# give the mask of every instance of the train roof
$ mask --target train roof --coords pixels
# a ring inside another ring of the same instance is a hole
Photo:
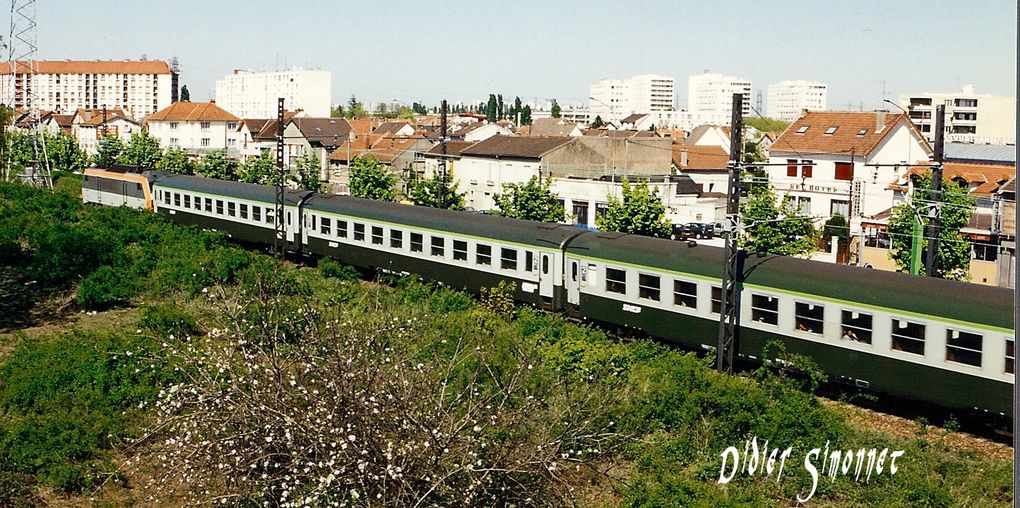
[[[1014,328],[1014,293],[1012,289],[960,282],[775,255],[760,256],[750,253],[744,260],[744,284],[751,286],[761,286],[796,293],[880,307],[900,309],[911,312],[1010,329]],[[721,279],[724,260],[723,248],[701,245],[691,246],[687,243],[620,233],[594,233],[581,236],[570,242],[567,250],[574,254],[692,274],[704,278]]]
[[[547,223],[507,218],[493,215],[400,204],[338,195],[330,195],[315,193],[306,201],[304,208],[397,224],[464,235],[548,248],[558,248],[563,241],[585,231],[571,225]]]
[[[210,194],[270,203],[276,202],[276,187],[272,186],[222,180],[197,176],[160,173],[155,178],[155,185]],[[284,200],[287,205],[296,205],[313,192],[305,190],[285,188]]]

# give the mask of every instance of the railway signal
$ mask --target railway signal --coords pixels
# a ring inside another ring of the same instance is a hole
[[[732,99],[732,110],[730,136],[730,153],[726,216],[727,226],[723,232],[725,246],[724,255],[725,262],[720,295],[720,318],[716,365],[718,371],[732,374],[739,327],[740,277],[742,269],[742,256],[737,244],[740,224],[739,200],[742,171],[741,155],[742,141],[742,118],[743,96],[739,93],[734,93]]]
[[[285,258],[286,240],[286,224],[284,214],[284,204],[286,174],[284,168],[284,103],[285,99],[281,97],[278,101],[277,134],[276,164],[277,172],[275,198],[276,217],[275,224],[274,249],[276,255],[281,259]]]

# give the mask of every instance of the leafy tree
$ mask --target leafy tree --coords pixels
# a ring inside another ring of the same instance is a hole
[[[344,106],[339,104],[331,107],[330,112],[330,118],[341,118],[345,116]]]
[[[156,167],[162,155],[158,140],[150,135],[145,131],[133,134],[126,145],[117,158],[118,163],[135,166],[139,166],[144,169],[152,169]]]
[[[810,217],[803,214],[792,202],[787,195],[780,203],[771,184],[768,182],[750,187],[748,201],[741,206],[742,219],[745,224],[745,234],[741,241],[741,247],[750,251],[789,256],[803,256],[813,251],[816,232]]]
[[[822,237],[825,238],[838,237],[841,241],[849,239],[849,227],[846,218],[841,214],[837,213],[825,222],[822,232]]]
[[[47,154],[52,169],[66,171],[79,171],[88,165],[89,159],[88,154],[80,146],[75,138],[65,135],[62,132],[55,135],[45,134]]]
[[[519,96],[514,98],[514,104],[510,113],[510,117],[516,124],[520,124],[520,118],[519,116],[522,112],[522,102]]]
[[[532,122],[532,111],[530,105],[525,105],[522,111],[520,119],[520,125],[530,125]]]
[[[345,113],[346,118],[361,118],[367,116],[367,112],[364,108],[362,103],[356,99],[355,95],[352,94],[348,101]]]
[[[603,120],[600,115],[597,115],[591,124],[591,128],[595,129],[603,127],[605,124]]]
[[[964,280],[968,277],[969,271],[971,244],[960,234],[960,229],[967,225],[975,207],[976,202],[967,189],[944,179],[942,188],[938,255],[936,261],[936,276],[947,279]],[[930,177],[923,177],[916,181],[910,203],[904,203],[894,208],[889,223],[889,232],[893,249],[890,255],[899,267],[905,270],[909,268],[914,216],[914,210],[921,210],[922,231],[927,232],[928,214],[929,205],[935,200]],[[922,238],[922,254],[921,273],[924,274],[924,265],[928,255],[926,238]]]
[[[125,147],[124,143],[117,137],[113,136],[107,136],[100,140],[97,148],[97,152],[93,159],[94,163],[99,166],[106,166],[117,163],[121,154]]]
[[[197,169],[197,173],[208,178],[212,178],[237,181],[239,164],[236,160],[229,158],[225,149],[221,149],[206,154],[202,159]]]
[[[448,172],[437,172],[430,178],[412,181],[409,186],[409,196],[416,205],[455,210],[463,210],[465,206],[464,193],[457,192],[458,184],[452,180],[452,175]]]
[[[313,153],[307,153],[296,160],[296,173],[291,177],[298,188],[317,192],[321,191],[323,184],[320,178],[321,167],[319,158]]]
[[[744,125],[753,127],[761,132],[783,132],[790,124],[790,122],[771,118],[746,117],[743,120]]]
[[[486,116],[488,121],[492,122],[496,121],[497,117],[497,110],[498,106],[497,99],[495,94],[490,94],[489,97],[488,102],[485,108]]]
[[[497,119],[501,120],[505,118],[504,103],[502,94],[497,94]]]
[[[182,148],[169,147],[165,150],[162,156],[156,165],[156,169],[170,173],[188,175],[194,175],[196,171],[196,165],[191,159],[186,151]]]
[[[361,198],[385,201],[393,201],[396,196],[396,183],[397,179],[375,156],[359,156],[353,160],[350,171],[350,195]]]
[[[183,102],[190,102],[190,93],[186,85],[185,85],[181,87],[180,96],[180,101]]]
[[[503,184],[503,193],[494,196],[499,215],[514,218],[546,222],[563,222],[566,217],[564,205],[551,190],[552,178],[548,178],[543,182],[536,177],[532,177],[529,181],[523,184]]]
[[[551,118],[561,118],[561,109],[556,99],[553,98],[551,108]]]
[[[617,199],[613,196],[609,196],[607,213],[603,216],[596,218],[596,224],[599,229],[606,231],[615,231],[664,238],[668,238],[672,232],[670,224],[665,217],[665,207],[656,190],[648,187],[647,182],[641,181],[633,186],[625,176],[621,183],[622,200]]]
[[[274,175],[277,173],[276,168],[276,162],[270,150],[264,150],[256,157],[247,159],[241,166],[239,172],[239,180],[243,182],[268,185],[275,182]]]
[[[8,163],[8,155],[10,148],[10,140],[11,134],[10,127],[13,122],[15,113],[14,109],[4,104],[0,104],[0,163],[5,170]]]
[[[420,115],[426,115],[428,112],[427,108],[422,104],[418,102],[414,102],[412,105],[412,110],[415,114]]]

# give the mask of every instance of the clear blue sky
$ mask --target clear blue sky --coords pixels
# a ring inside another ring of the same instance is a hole
[[[891,100],[908,93],[957,90],[962,83],[974,83],[977,93],[1016,96],[1017,9],[1014,1],[781,1],[584,1],[522,0],[507,2],[287,1],[132,0],[99,2],[38,0],[38,42],[40,59],[165,59],[177,56],[194,101],[212,98],[215,80],[237,67],[265,70],[286,66],[316,67],[332,71],[333,101],[343,101],[353,93],[363,100],[437,101],[442,98],[470,102],[494,93],[531,99],[559,98],[561,103],[585,102],[589,85],[599,79],[651,72],[675,77],[680,106],[686,102],[687,76],[705,69],[751,79],[756,91],[784,79],[811,79],[829,83],[829,109],[846,108],[847,102],[873,109],[881,104],[883,85]]]

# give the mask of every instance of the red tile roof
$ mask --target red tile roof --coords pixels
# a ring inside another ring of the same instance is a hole
[[[100,60],[90,61],[36,61],[34,68],[37,73],[44,74],[171,74],[171,69],[167,62],[158,60],[134,61],[130,60],[118,61],[104,61]],[[15,70],[19,73],[27,72],[28,62],[19,61],[16,69],[12,69],[12,65],[6,64],[0,65],[0,75],[11,74]]]
[[[774,153],[848,154],[852,152],[868,156],[893,129],[898,122],[907,118],[905,114],[896,114],[885,112],[839,112],[818,111],[807,113],[789,126],[775,141],[769,150]],[[930,147],[913,125],[907,121],[917,136],[930,152]],[[827,134],[832,128],[836,130]]]
[[[992,194],[1016,177],[1016,167],[1012,165],[980,164],[973,164],[948,162],[943,164],[943,177],[947,180],[962,180],[970,184],[977,184],[976,188],[972,192],[973,194],[987,196]],[[909,175],[929,175],[931,170],[929,167],[915,167],[910,168]],[[931,165],[931,161],[918,161],[918,164]]]
[[[177,102],[168,107],[154,113],[146,118],[146,121],[210,121],[237,122],[241,120],[232,114],[212,103],[206,102]]]
[[[682,143],[673,143],[672,160],[674,165],[682,171],[724,171],[728,169],[729,156],[722,147],[711,145],[689,145]],[[687,152],[686,159],[686,164],[681,164],[684,150]]]

